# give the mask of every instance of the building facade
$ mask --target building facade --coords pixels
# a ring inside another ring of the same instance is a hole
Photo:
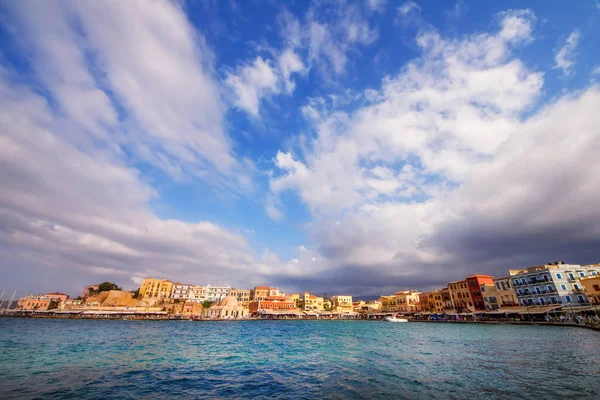
[[[69,298],[69,295],[64,293],[57,292],[53,292],[51,293],[47,293],[43,295],[47,297],[51,300],[59,301],[66,300]]]
[[[270,287],[268,286],[255,286],[252,292],[252,300],[264,300],[268,297],[270,296]]]
[[[429,298],[429,294],[432,292],[428,292],[424,293],[419,294],[419,311],[424,312],[428,312],[430,311]]]
[[[485,300],[482,291],[482,285],[493,285],[493,277],[488,275],[475,274],[466,278],[467,283],[469,290],[472,303],[475,311],[484,311],[487,309]]]
[[[548,264],[528,268],[512,276],[512,282],[520,305],[526,306],[556,304],[581,305],[588,304],[589,300],[580,281],[581,278],[600,275],[600,266],[596,265],[588,266],[584,266],[572,264],[566,264],[563,262],[556,262]]]
[[[471,293],[468,286],[466,279],[464,280],[454,281],[449,283],[448,286],[452,302],[453,308],[456,312],[461,313],[466,312],[470,312],[474,311],[473,303],[471,297]]]
[[[274,296],[272,297],[268,297],[262,300],[254,300],[249,303],[249,310],[250,314],[253,314],[268,310],[273,311],[287,311],[297,309],[295,301],[289,301],[283,296]]]
[[[21,310],[42,311],[48,310],[53,302],[53,300],[48,297],[44,295],[29,295],[23,298],[18,301],[17,308]]]
[[[342,295],[335,295],[337,296],[332,296],[331,300],[332,304],[332,311],[344,313],[353,313],[353,303],[352,296]]]
[[[85,286],[80,297],[84,299],[90,296],[91,292],[94,292],[98,290],[99,288],[99,284],[94,284],[96,285],[91,285]]]
[[[444,303],[442,298],[442,294],[440,290],[436,290],[434,291],[426,293],[427,301],[429,305],[429,311],[433,313],[445,313],[444,307]]]
[[[230,291],[230,296],[235,297],[238,302],[242,304],[247,304],[251,299],[251,290],[247,289],[236,289],[232,288]]]
[[[494,278],[494,282],[496,289],[498,300],[500,307],[513,307],[518,306],[518,299],[515,292],[512,282],[512,276],[506,276]]]
[[[323,302],[323,298],[313,295],[307,292],[303,292],[301,300],[301,308],[306,311],[323,311],[324,309]]]
[[[588,276],[584,278],[580,278],[579,280],[590,302],[594,305],[600,305],[600,272],[595,276]]]
[[[209,284],[206,287],[206,301],[212,302],[219,301],[226,297],[230,295],[231,287],[229,286],[213,286]]]
[[[192,288],[195,286],[191,284],[184,284],[177,282],[173,284],[171,296],[174,300],[178,300],[183,301],[190,300],[192,295]]]
[[[380,299],[381,306],[381,310],[383,313],[387,313],[396,312],[396,297],[394,296],[381,296]]]
[[[207,309],[203,311],[203,317],[207,318],[216,319],[238,319],[245,318],[249,315],[249,311],[240,304],[234,296],[226,296],[226,297],[217,302],[213,304]]]
[[[396,301],[396,311],[404,313],[413,313],[418,312],[419,308],[419,297],[420,293],[416,290],[407,290],[395,293]]]
[[[170,298],[173,288],[174,283],[171,281],[163,279],[146,278],[144,279],[140,288],[140,295],[142,298],[155,299],[166,299]]]

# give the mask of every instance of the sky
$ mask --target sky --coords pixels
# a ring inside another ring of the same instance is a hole
[[[77,295],[85,285],[109,281],[134,290],[145,276],[184,282],[248,288],[266,284],[297,292],[376,296],[406,289],[431,290],[476,272],[505,276],[507,265],[514,269],[559,260],[577,264],[600,263],[600,1],[342,1],[19,1],[1,0],[0,11],[0,288],[21,294],[60,291]]]

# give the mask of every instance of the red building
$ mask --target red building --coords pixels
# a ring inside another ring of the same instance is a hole
[[[262,310],[292,310],[296,309],[296,305],[295,301],[286,300],[285,296],[270,296],[263,300],[254,300],[249,303],[249,313],[252,314],[256,313]]]
[[[466,278],[468,285],[469,290],[475,311],[482,311],[486,311],[486,306],[481,289],[481,285],[487,284],[494,285],[493,276],[476,274],[470,276]]]

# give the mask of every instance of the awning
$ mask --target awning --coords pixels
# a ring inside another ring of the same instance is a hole
[[[561,305],[556,305],[554,306],[538,306],[526,307],[522,307],[520,308],[525,310],[519,313],[520,315],[535,314],[542,314],[559,311],[557,309],[561,308],[563,306]]]

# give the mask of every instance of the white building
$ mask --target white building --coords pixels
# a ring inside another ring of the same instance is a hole
[[[528,268],[511,277],[516,294],[520,305],[528,306],[533,305],[563,304],[576,305],[588,304],[589,300],[585,294],[584,289],[578,281],[579,277],[596,276],[600,274],[600,267],[596,265],[586,266],[566,264],[563,262],[555,262],[549,264]]]
[[[231,287],[229,286],[213,286],[209,284],[206,287],[206,301],[210,301],[212,302],[221,300],[230,295]]]
[[[194,286],[195,285],[187,284],[183,284],[178,282],[174,284],[173,289],[171,294],[171,298],[185,301],[190,299],[191,294],[191,290]]]

